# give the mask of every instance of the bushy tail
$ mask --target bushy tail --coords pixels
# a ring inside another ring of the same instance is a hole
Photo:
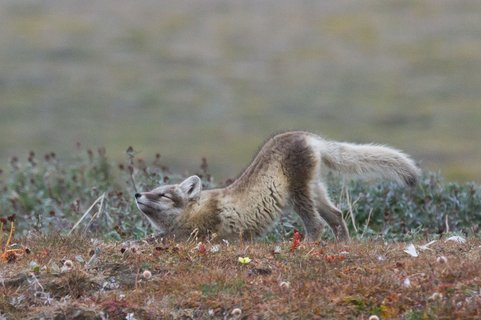
[[[370,176],[392,179],[409,186],[415,186],[420,174],[420,170],[409,156],[398,150],[388,147],[368,144],[362,145],[327,141],[327,147],[321,155],[322,161],[329,169],[343,173],[364,176]]]

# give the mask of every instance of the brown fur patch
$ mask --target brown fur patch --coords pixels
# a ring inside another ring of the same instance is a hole
[[[194,229],[197,229],[199,237],[203,238],[213,233],[217,233],[221,222],[219,212],[221,211],[217,197],[211,197],[200,205],[194,202],[188,203],[184,213],[173,227],[171,232],[174,234],[177,239],[184,239],[188,238]]]
[[[316,157],[311,147],[307,144],[305,136],[292,133],[286,133],[279,136],[275,137],[280,153],[283,154],[283,158],[281,162],[283,171],[289,182],[289,188],[291,192],[301,191],[307,194],[308,182],[312,180],[315,172],[316,161]]]

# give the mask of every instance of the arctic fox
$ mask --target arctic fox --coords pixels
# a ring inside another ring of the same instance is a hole
[[[194,232],[201,237],[214,234],[223,239],[237,239],[241,236],[247,240],[262,236],[276,221],[287,206],[291,207],[300,217],[305,227],[307,241],[317,241],[320,237],[323,227],[323,220],[331,228],[338,240],[349,240],[349,233],[340,210],[335,207],[328,196],[322,173],[327,169],[344,174],[350,174],[364,177],[369,176],[396,180],[404,185],[411,186],[416,185],[420,170],[409,156],[393,148],[378,145],[345,143],[326,140],[312,133],[300,131],[293,131],[275,135],[266,142],[243,173],[227,187],[217,189],[203,190],[201,180],[197,175],[189,177],[179,184],[169,185],[162,185],[150,191],[135,194],[137,205],[160,235],[177,239],[186,239]]]

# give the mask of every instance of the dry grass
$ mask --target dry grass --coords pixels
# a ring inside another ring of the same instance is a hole
[[[50,236],[23,240],[30,253],[17,257],[15,262],[0,264],[3,285],[0,284],[0,308],[7,319],[72,318],[100,318],[108,315],[108,319],[209,318],[279,318],[296,319],[319,318],[354,318],[365,319],[374,314],[384,318],[422,319],[427,318],[479,318],[481,314],[480,274],[481,242],[480,238],[472,238],[463,244],[439,240],[415,258],[404,252],[406,243],[363,242],[310,244],[305,242],[291,252],[292,243],[271,244],[259,243],[219,244],[217,253],[213,244],[175,243],[144,243],[128,246],[124,244],[95,242],[77,237]],[[251,263],[241,264],[238,257],[251,257]],[[64,268],[66,259],[73,262],[72,269]],[[144,276],[145,269],[153,275],[148,280]]]

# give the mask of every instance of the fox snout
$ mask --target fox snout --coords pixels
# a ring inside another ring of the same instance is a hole
[[[134,196],[137,201],[137,203],[140,198],[144,197],[145,200],[154,201],[158,200],[160,195],[154,192],[143,192],[141,193],[135,193]]]

